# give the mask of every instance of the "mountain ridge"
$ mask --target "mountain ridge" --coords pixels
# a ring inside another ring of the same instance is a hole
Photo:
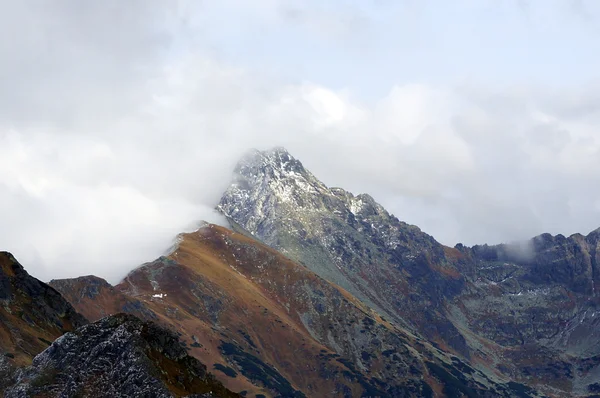
[[[600,390],[600,299],[597,295],[600,230],[570,236],[543,234],[521,243],[446,247],[417,227],[398,220],[368,194],[355,195],[340,188],[328,188],[282,147],[266,151],[252,151],[237,164],[234,178],[217,207],[227,218],[232,230],[207,223],[195,232],[180,234],[170,252],[133,270],[116,286],[92,275],[50,282],[50,286],[29,280],[37,289],[21,289],[23,298],[41,289],[67,302],[95,324],[81,330],[109,330],[106,322],[129,323],[131,332],[153,322],[169,329],[184,350],[201,363],[212,364],[215,375],[225,388],[245,396],[294,397],[333,395],[343,397],[363,396],[398,397],[408,396],[559,397],[594,397]],[[0,358],[0,378],[27,390],[27,383],[15,384],[12,376],[40,370],[36,366],[15,370],[9,356]],[[11,294],[15,258],[0,256],[0,287]],[[57,347],[73,338],[69,333],[55,342]],[[131,315],[113,315],[123,312],[132,314],[142,320],[131,320]],[[77,338],[88,339],[94,334],[85,332]]]
[[[217,207],[230,220],[234,228],[244,229],[257,238],[305,265],[326,279],[335,281],[377,310],[469,360],[489,363],[490,370],[502,373],[511,378],[540,386],[551,394],[585,394],[598,368],[597,358],[592,373],[577,364],[596,355],[596,293],[598,271],[596,230],[585,236],[575,234],[568,238],[543,234],[523,243],[508,245],[475,245],[472,249],[458,243],[454,248],[441,245],[430,236],[390,215],[368,195],[353,195],[339,188],[327,188],[282,148],[260,152],[253,152],[236,167],[234,180]],[[525,357],[532,358],[533,367],[522,362]],[[295,165],[292,173],[286,173],[288,163]]]
[[[401,328],[392,325],[348,293],[320,278],[304,267],[289,260],[273,249],[245,236],[214,225],[210,225],[190,234],[182,234],[179,245],[168,258],[161,258],[134,271],[115,290],[128,291],[152,309],[161,322],[172,325],[193,348],[192,353],[204,362],[214,362],[230,368],[230,374],[238,373],[234,379],[219,375],[226,386],[243,377],[254,378],[240,364],[250,358],[264,369],[272,365],[292,387],[308,396],[324,396],[325,391],[335,391],[335,396],[428,396],[430,388],[439,392],[452,388],[482,396],[510,396],[511,388],[474,368],[462,376],[457,369],[471,369],[465,363]],[[458,388],[438,378],[445,374]],[[265,386],[276,387],[271,381],[266,380]],[[193,331],[202,325],[203,334]],[[283,392],[270,389],[274,396]],[[309,373],[304,371],[305,367],[313,370]],[[79,306],[89,305],[80,301]]]
[[[463,281],[452,263],[436,260],[437,269],[430,268],[432,258],[440,259],[444,257],[444,247],[417,227],[400,221],[390,214],[369,195],[364,194],[355,196],[339,188],[329,189],[282,148],[263,152],[253,152],[242,160],[236,168],[236,177],[217,207],[227,217],[262,241],[274,247],[294,260],[306,265],[321,276],[340,285],[371,306],[403,325],[411,325],[414,312],[422,310],[425,304],[440,305],[440,290],[447,290],[446,295],[456,292]],[[400,268],[415,282],[429,284],[431,289],[423,289],[427,302],[402,315],[398,311],[407,304],[394,301],[397,289],[407,293],[412,289],[407,278],[397,279],[399,285],[391,289],[383,283]],[[435,324],[428,337],[447,333],[455,327],[433,314],[426,322]],[[454,330],[457,341],[451,337],[446,340],[454,348],[466,355],[465,344]],[[367,275],[359,275],[365,271],[378,280],[373,280]],[[311,246],[310,252],[304,249],[307,245]]]

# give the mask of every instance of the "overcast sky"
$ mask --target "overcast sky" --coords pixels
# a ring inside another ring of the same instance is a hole
[[[328,185],[369,193],[400,219],[415,224],[445,244],[497,243],[532,237],[541,233],[587,233],[600,225],[600,2],[591,0],[352,0],[88,1],[0,0],[0,249],[12,251],[32,274],[44,280],[92,273],[115,282],[140,263],[154,259],[169,247],[176,233],[193,229],[201,219],[220,220],[211,211],[229,182],[235,162],[248,149],[284,146]]]

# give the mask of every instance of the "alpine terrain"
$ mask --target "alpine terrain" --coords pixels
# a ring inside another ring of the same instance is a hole
[[[322,277],[340,285],[387,318],[417,333],[448,352],[454,353],[479,368],[538,389],[549,395],[570,396],[600,393],[600,300],[597,291],[600,284],[597,253],[600,231],[568,237],[544,234],[528,241],[510,245],[465,247],[459,244],[454,248],[443,246],[414,226],[401,222],[365,194],[355,196],[339,188],[326,187],[282,147],[263,152],[253,151],[237,165],[233,182],[219,203],[219,209],[230,221],[233,228],[245,231],[307,267]]]
[[[47,285],[29,276],[8,252],[0,256],[0,334],[0,386],[8,397],[126,396],[311,397],[600,397],[600,229],[585,236],[541,235],[525,242],[488,246],[443,246],[429,235],[391,215],[368,194],[354,195],[340,188],[327,187],[282,147],[264,151],[252,151],[239,162],[232,182],[216,208],[229,220],[229,227],[207,224],[193,232],[180,234],[169,252],[136,268],[115,286],[96,276],[54,280]]]

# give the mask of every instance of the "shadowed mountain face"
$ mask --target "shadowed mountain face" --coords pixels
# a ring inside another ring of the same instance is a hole
[[[548,394],[560,396],[586,395],[594,392],[600,372],[598,350],[599,310],[597,292],[599,285],[597,251],[599,232],[595,231],[586,237],[577,234],[570,237],[542,235],[527,242],[509,245],[447,248],[417,228],[397,220],[367,195],[355,196],[339,188],[328,188],[281,147],[265,152],[254,151],[238,164],[234,181],[225,193],[218,207],[239,232],[248,233],[306,266],[322,277],[338,284],[383,315],[471,361],[506,376],[544,389]]]
[[[542,383],[556,391],[565,391],[572,395],[596,392],[596,384],[600,378],[600,299],[598,292],[597,250],[600,236],[595,230],[586,237],[578,234],[568,237],[545,234],[526,242],[494,246],[476,246],[470,249],[457,244],[462,257],[461,262],[464,274],[469,276],[475,287],[467,290],[460,296],[460,300],[449,305],[449,313],[456,324],[466,329],[475,346],[475,340],[492,342],[496,345],[495,349],[484,350],[486,360],[500,362],[498,368],[508,375],[532,382]]]
[[[32,366],[17,371],[16,384],[6,389],[4,397],[17,397],[168,397],[194,395],[200,397],[240,397],[228,390],[209,373],[204,365],[188,355],[175,334],[152,323],[143,322],[131,315],[117,314],[80,328],[74,332],[65,334],[34,359]]]
[[[0,355],[6,359],[7,363],[13,363],[19,365],[30,363],[32,358],[46,348],[55,339],[64,333],[87,323],[86,319],[74,310],[72,306],[54,289],[29,275],[10,253],[0,251]]]

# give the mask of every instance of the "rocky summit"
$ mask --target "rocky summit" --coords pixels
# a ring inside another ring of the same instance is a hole
[[[466,247],[460,244],[453,248],[443,246],[417,228],[400,221],[367,195],[354,195],[340,188],[328,188],[282,147],[270,150],[250,152],[236,167],[234,180],[223,196],[218,207],[236,230],[246,232],[306,266],[324,278],[340,285],[383,315],[453,353],[496,374],[538,388],[552,396],[587,396],[597,393],[600,374],[598,350],[598,267],[597,256],[598,232],[568,237],[544,234],[529,241],[506,245]]]
[[[443,341],[457,351],[467,355],[467,349],[464,339],[452,323],[440,315],[445,298],[453,298],[463,288],[465,281],[452,262],[447,260],[444,247],[418,228],[400,221],[391,215],[370,196],[365,194],[355,196],[340,188],[328,188],[281,147],[265,152],[253,152],[240,162],[235,170],[236,178],[222,198],[218,209],[231,220],[234,228],[239,227],[325,278],[343,287],[367,304],[392,320],[424,332],[428,338]]]
[[[443,344],[468,357],[468,351],[465,340],[456,328],[443,314],[445,300],[458,294],[465,285],[465,280],[445,254],[445,248],[418,228],[400,221],[391,215],[370,196],[365,194],[355,196],[340,188],[328,188],[283,149],[278,148],[271,151],[253,153],[241,161],[236,170],[236,179],[224,195],[219,205],[220,211],[231,220],[234,226],[238,226],[329,280],[340,285],[390,319],[422,332],[427,338]]]

